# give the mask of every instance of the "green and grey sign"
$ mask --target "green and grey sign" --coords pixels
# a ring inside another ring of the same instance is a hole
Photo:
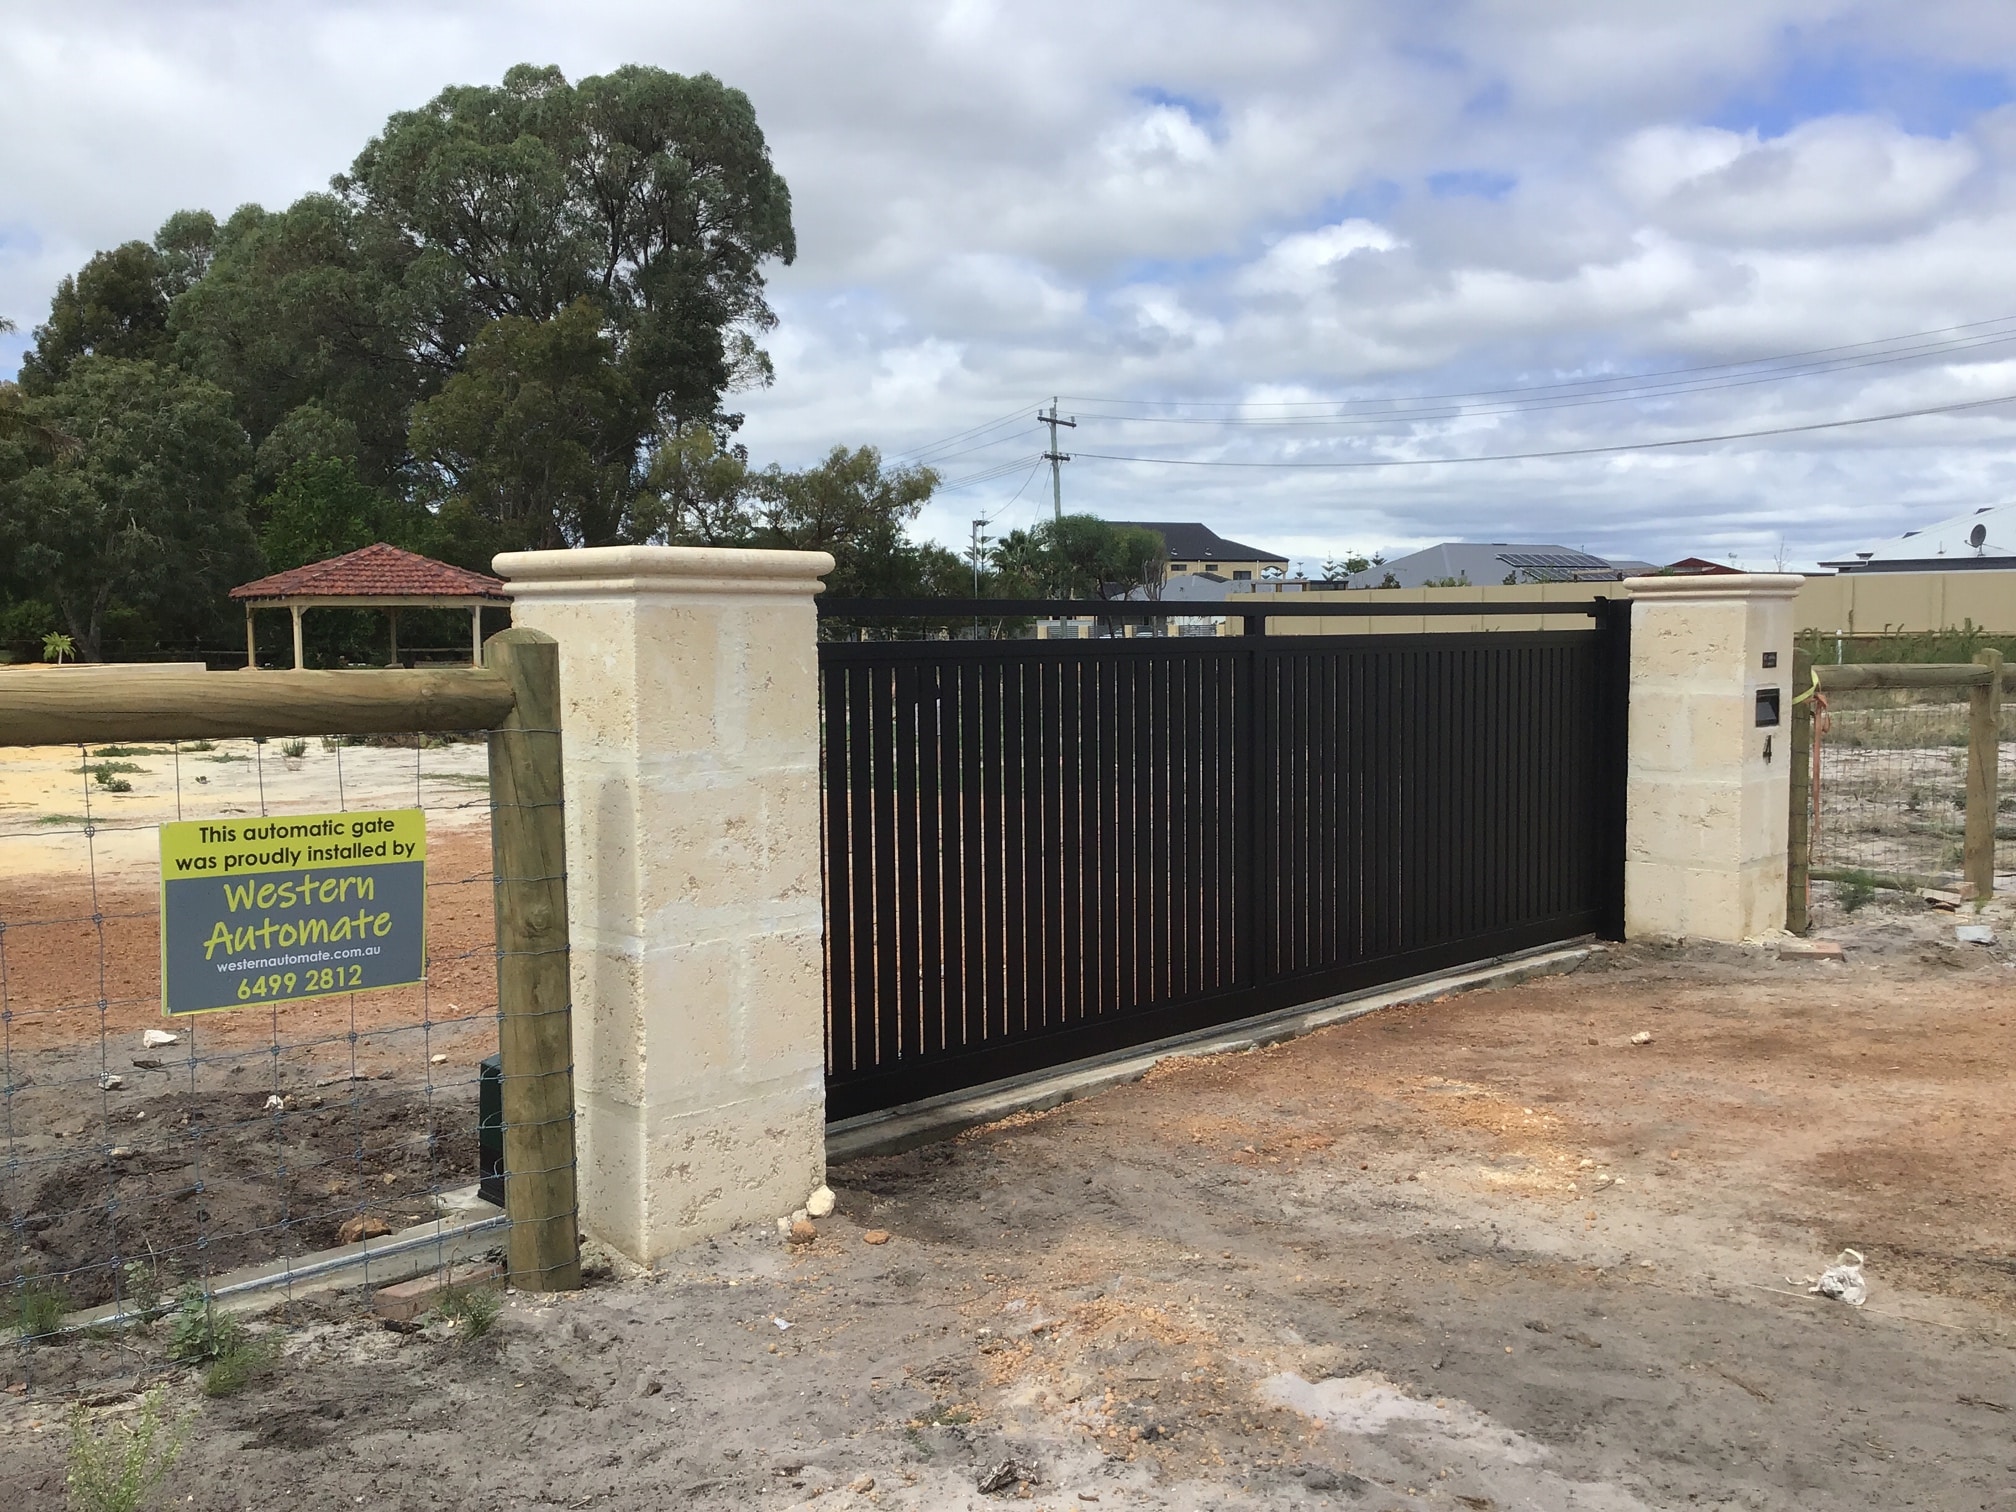
[[[424,814],[413,810],[176,822],[161,829],[163,1009],[170,1016],[409,985],[423,978],[426,840]]]

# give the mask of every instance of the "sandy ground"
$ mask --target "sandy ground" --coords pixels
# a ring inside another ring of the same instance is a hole
[[[42,1351],[35,1390],[0,1397],[0,1506],[56,1506],[65,1392],[91,1392],[105,1421],[131,1412],[131,1387],[158,1377],[196,1417],[163,1503],[192,1508],[977,1508],[1008,1502],[1044,1508],[1798,1509],[2016,1509],[2016,1114],[2006,1070],[2016,1052],[2016,972],[2002,948],[1954,945],[1952,917],[1876,908],[1846,921],[1847,965],[1780,962],[1764,947],[1614,948],[1576,974],[1372,1016],[1267,1050],[1165,1064],[1141,1082],[922,1149],[834,1169],[841,1206],[804,1251],[752,1229],[566,1298],[513,1295],[493,1336],[460,1344],[440,1326],[402,1336],[371,1324],[354,1296],[296,1312],[274,1380],[230,1400],[204,1401],[147,1336]],[[1801,1282],[1850,1244],[1866,1254],[1871,1298],[1862,1310],[1807,1295]]]

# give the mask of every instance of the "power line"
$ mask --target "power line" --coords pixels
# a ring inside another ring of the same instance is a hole
[[[1739,361],[1659,370],[1637,375],[1622,374],[1482,390],[1444,392],[1413,396],[1411,402],[1451,401],[1578,389],[1608,384],[1641,384],[1648,380],[1720,372],[1735,372],[1778,364],[1800,363],[1891,346],[1899,342],[1923,341],[1962,332],[1979,332],[2016,322],[2016,314],[1865,341]],[[1392,402],[1378,399],[1257,401],[1241,400],[1156,401],[1113,396],[1072,396],[1075,403],[1137,405],[1176,403],[1254,409],[1288,409]]]
[[[1448,465],[1517,460],[1536,460],[1640,451],[1828,430],[1916,417],[1960,412],[2016,401],[2016,393],[1875,415],[1727,433],[1586,447],[1468,456],[1335,461],[1266,461],[1157,457],[1079,452],[1079,459],[1176,466],[1251,469],[1300,469],[1331,470]]]
[[[944,447],[1021,419],[1025,412],[1019,405],[1014,411],[994,419],[905,451],[894,454],[891,460],[920,460],[930,453],[938,451]]]
[[[1043,459],[1041,455],[1025,454],[960,478],[940,483],[938,492],[947,492],[980,484],[1010,475],[1026,466],[1033,464],[1040,465]]]
[[[1786,369],[1735,378],[1652,385],[1600,394],[1566,395],[1472,407],[1449,405],[1439,409],[1405,408],[1412,400],[1356,401],[1396,406],[1375,414],[1308,416],[1230,416],[1086,414],[1081,417],[1130,424],[1170,424],[1233,428],[1371,426],[1459,418],[1476,418],[1715,393],[1804,377],[1821,376],[1907,361],[1928,353],[1949,354],[2016,342],[2016,330],[1961,343],[1919,348],[1796,369]]]

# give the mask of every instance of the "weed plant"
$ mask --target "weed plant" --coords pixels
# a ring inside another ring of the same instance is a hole
[[[217,1310],[200,1284],[190,1282],[179,1294],[172,1322],[168,1350],[169,1357],[179,1363],[203,1364],[227,1354],[244,1343],[245,1332],[242,1324]]]
[[[0,1300],[0,1316],[22,1341],[29,1342],[54,1338],[60,1331],[70,1307],[70,1299],[61,1288],[37,1277],[22,1277]]]
[[[474,1341],[484,1337],[492,1331],[501,1313],[502,1303],[496,1292],[489,1287],[463,1287],[445,1289],[433,1310],[435,1317],[456,1328],[458,1338],[464,1341]]]
[[[1872,874],[1857,871],[1845,877],[1836,884],[1836,898],[1844,912],[1853,913],[1873,902],[1876,895],[1876,885]]]
[[[281,1351],[280,1340],[270,1335],[253,1336],[240,1329],[222,1353],[213,1359],[203,1374],[202,1389],[206,1396],[216,1398],[232,1396],[272,1374],[278,1363]]]
[[[139,1512],[171,1470],[184,1448],[190,1417],[186,1415],[171,1422],[165,1417],[165,1393],[158,1387],[146,1394],[132,1423],[109,1422],[102,1432],[94,1429],[88,1410],[80,1403],[72,1406],[68,1419],[69,1437],[67,1485],[69,1503],[74,1512]]]

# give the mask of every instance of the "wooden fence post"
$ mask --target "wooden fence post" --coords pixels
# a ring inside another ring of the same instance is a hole
[[[1993,896],[1997,816],[2002,654],[1991,647],[1975,655],[1974,662],[1990,669],[1985,685],[1969,688],[1970,721],[1964,841],[1964,869],[1967,895],[1976,902],[1984,902]]]
[[[569,1290],[580,1286],[565,839],[558,646],[549,635],[515,627],[492,637],[484,647],[485,666],[507,678],[516,696],[513,712],[491,733],[489,746],[497,950],[506,1207],[509,1218],[509,1270],[513,1286],[535,1291]]]
[[[1810,927],[1809,904],[1811,860],[1812,766],[1817,700],[1812,655],[1801,648],[1794,651],[1790,717],[1790,797],[1788,835],[1787,900],[1787,929],[1795,935],[1805,935]]]

